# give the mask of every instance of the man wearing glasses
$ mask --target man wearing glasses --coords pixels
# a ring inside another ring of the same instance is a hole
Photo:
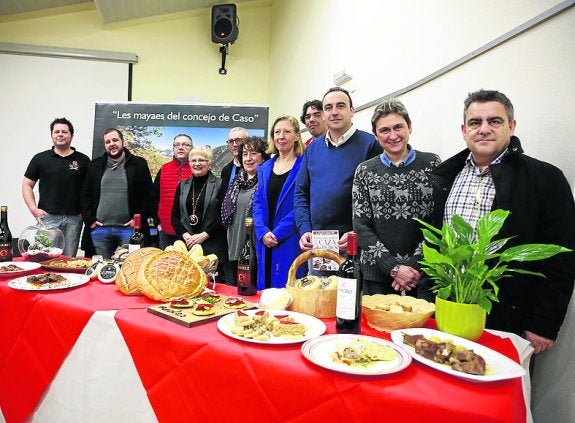
[[[173,159],[161,167],[156,176],[154,182],[153,205],[153,210],[157,212],[157,216],[156,221],[159,233],[159,247],[163,249],[172,244],[178,239],[174,228],[171,223],[172,206],[177,186],[181,181],[191,177],[191,169],[189,161],[189,153],[193,146],[193,142],[191,137],[185,134],[179,134],[174,138],[173,145]]]
[[[232,160],[222,168],[221,175],[222,183],[221,188],[224,194],[233,180],[237,172],[241,167],[238,157],[239,146],[248,136],[248,130],[242,127],[235,127],[230,130],[228,134],[228,138],[227,142],[229,149],[233,156]]]

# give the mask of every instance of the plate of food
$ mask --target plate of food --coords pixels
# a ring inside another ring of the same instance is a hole
[[[53,271],[62,272],[66,272],[85,273],[90,266],[92,262],[88,259],[78,259],[74,258],[60,257],[40,262],[42,269]]]
[[[411,356],[402,347],[383,339],[369,336],[352,334],[334,334],[317,337],[304,343],[301,349],[304,357],[313,363],[321,367],[338,372],[350,374],[367,376],[388,374],[398,372],[406,368],[412,361]]]
[[[321,335],[326,331],[326,326],[322,321],[312,316],[292,311],[260,309],[254,310],[237,310],[220,318],[217,323],[218,329],[226,335],[239,340],[247,342],[265,344],[290,344],[303,342]]]
[[[16,262],[10,261],[0,263],[0,277],[13,277],[26,274],[27,273],[40,268],[40,263],[22,261]]]
[[[436,330],[425,328],[397,329],[390,334],[393,342],[404,347],[414,359],[437,370],[457,377],[480,382],[496,381],[520,377],[526,374],[525,369],[515,361],[496,351],[472,341]]]
[[[40,291],[66,289],[76,287],[86,283],[90,280],[89,276],[78,274],[46,273],[43,274],[20,277],[9,281],[7,285],[13,289],[31,291]]]

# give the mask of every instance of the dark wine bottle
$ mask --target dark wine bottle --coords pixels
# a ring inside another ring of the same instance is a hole
[[[361,325],[361,300],[363,284],[363,278],[360,267],[358,252],[358,237],[356,232],[349,232],[347,242],[347,259],[340,267],[338,271],[337,306],[336,307],[336,329],[338,333],[352,333],[356,334],[360,333]]]
[[[13,257],[12,256],[12,235],[8,225],[7,212],[7,206],[1,206],[0,209],[0,261],[11,261]]]
[[[143,247],[144,243],[144,235],[141,231],[141,214],[134,214],[133,223],[134,231],[130,237],[128,243],[128,251],[130,252],[134,251]]]
[[[246,239],[238,259],[237,278],[238,294],[248,296],[255,295],[257,292],[257,263],[254,245],[252,237],[253,218],[245,218],[246,235]]]
[[[151,216],[148,219],[149,234],[150,234],[149,240],[150,238],[149,245],[151,247],[155,247],[157,248],[159,244],[159,239],[157,226],[154,224],[154,220]]]

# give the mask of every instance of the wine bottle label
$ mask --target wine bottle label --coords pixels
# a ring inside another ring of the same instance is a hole
[[[337,301],[336,306],[336,317],[341,319],[352,320],[356,319],[356,295],[358,287],[357,288],[358,283],[356,279],[344,278],[338,277]]]
[[[238,264],[238,286],[244,287],[251,286],[251,275],[250,268],[248,265],[244,265]]]
[[[12,260],[12,247],[10,243],[0,243],[0,261],[8,261]]]
[[[137,250],[141,248],[140,244],[128,244],[128,252],[130,253]]]

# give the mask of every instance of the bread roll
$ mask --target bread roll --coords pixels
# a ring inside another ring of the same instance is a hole
[[[134,251],[127,256],[116,277],[115,283],[119,291],[126,295],[141,295],[137,281],[137,274],[139,269],[145,258],[163,252],[160,249],[151,247],[146,247]]]
[[[165,251],[158,254],[146,257],[138,270],[137,279],[140,291],[149,298],[159,301],[166,302],[175,297],[180,296],[195,297],[199,295],[207,285],[207,278],[201,267],[192,260],[188,254],[176,251]]]

